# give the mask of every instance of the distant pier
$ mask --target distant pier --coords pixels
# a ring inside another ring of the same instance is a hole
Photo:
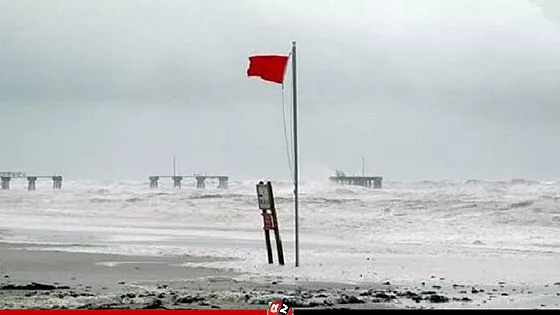
[[[172,179],[174,188],[182,188],[182,180],[185,178],[192,178],[196,179],[197,188],[202,189],[206,188],[206,179],[218,179],[218,184],[217,188],[223,189],[227,189],[228,185],[229,177],[222,175],[209,176],[205,175],[193,175],[191,176],[149,176],[150,184],[150,188],[155,189],[159,187],[159,179],[166,178]]]
[[[28,191],[35,191],[38,179],[45,179],[47,178],[52,180],[52,186],[54,190],[58,190],[62,189],[62,185],[63,177],[60,175],[51,176],[39,175],[28,175],[24,172],[5,171],[5,172],[0,171],[0,190],[10,190],[11,187],[12,179],[26,178],[28,183],[27,186]],[[217,188],[222,189],[227,189],[228,187],[229,177],[224,175],[194,175],[190,176],[149,176],[150,186],[153,189],[158,188],[160,179],[167,178],[172,179],[174,188],[181,188],[183,179],[188,178],[194,178],[196,181],[196,187],[200,189],[206,188],[207,182],[209,180],[217,180],[218,182]]]
[[[11,180],[15,178],[27,178],[28,184],[28,191],[36,191],[36,180],[43,178],[48,178],[52,180],[53,189],[57,190],[62,189],[62,182],[63,178],[61,175],[51,176],[29,176],[24,172],[0,172],[0,190],[9,190],[10,186]]]
[[[381,189],[382,185],[383,177],[379,176],[346,176],[343,172],[337,171],[335,176],[328,177],[330,180],[337,182],[343,185],[345,184],[347,185],[360,186],[368,188]]]

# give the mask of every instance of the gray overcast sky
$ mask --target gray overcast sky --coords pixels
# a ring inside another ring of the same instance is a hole
[[[170,173],[173,154],[177,156],[180,172],[224,173],[237,178],[289,179],[282,124],[281,88],[277,85],[245,77],[249,55],[261,53],[288,53],[292,39],[298,42],[298,63],[301,165],[301,177],[323,179],[338,168],[360,174],[360,156],[365,156],[367,173],[384,175],[389,180],[488,178],[560,179],[560,169],[560,101],[560,7],[551,0],[391,0],[298,1],[238,0],[234,1],[136,0],[107,1],[73,0],[0,0],[0,168],[47,174],[59,172],[70,178],[145,178],[154,173]],[[286,81],[285,97],[289,106],[291,80]]]

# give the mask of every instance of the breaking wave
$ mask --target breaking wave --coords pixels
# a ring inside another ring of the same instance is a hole
[[[328,182],[306,182],[301,186],[300,205],[300,223],[303,234],[320,242],[323,238],[332,238],[357,246],[357,250],[374,251],[380,246],[421,243],[449,246],[460,244],[497,247],[513,242],[522,247],[527,244],[550,247],[554,240],[560,239],[560,185],[550,182],[541,182],[519,179],[504,182],[472,179],[467,181],[447,181],[387,182],[381,190],[339,185]],[[211,189],[201,190],[193,187],[149,189],[148,182],[116,182],[112,183],[76,182],[66,184],[62,191],[56,192],[46,188],[33,194],[24,190],[0,191],[0,212],[3,216],[0,226],[13,234],[28,235],[23,229],[68,230],[104,238],[130,233],[141,240],[155,233],[164,237],[179,236],[199,230],[206,232],[201,237],[207,237],[221,231],[252,231],[261,237],[262,219],[257,204],[254,181],[232,181],[228,190]],[[273,183],[280,226],[289,229],[294,226],[293,189],[290,181]],[[535,245],[534,237],[543,238]]]

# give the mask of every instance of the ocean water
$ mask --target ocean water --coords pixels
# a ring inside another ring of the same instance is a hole
[[[294,239],[293,188],[290,182],[273,182],[286,265],[268,265],[260,212],[257,206],[255,181],[230,181],[230,189],[220,190],[212,183],[205,189],[196,189],[194,182],[185,181],[182,189],[173,189],[171,181],[160,180],[160,188],[151,191],[148,182],[122,181],[109,182],[89,181],[64,181],[62,190],[53,192],[48,181],[38,183],[36,192],[25,191],[25,181],[13,180],[11,191],[0,191],[0,241],[35,243],[40,250],[45,245],[60,245],[56,249],[70,251],[155,255],[184,255],[232,257],[237,260],[185,264],[191,266],[223,268],[243,272],[242,279],[267,280],[271,279],[352,282],[417,282],[436,277],[469,284],[494,284],[500,281],[522,284],[546,284],[560,280],[560,183],[521,180],[501,181],[455,181],[386,182],[381,190],[339,185],[329,182],[303,182],[301,189],[300,218],[300,267],[294,268]]]

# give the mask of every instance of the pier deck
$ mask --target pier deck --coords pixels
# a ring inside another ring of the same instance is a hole
[[[197,183],[197,188],[205,189],[206,185],[206,179],[218,179],[218,187],[216,188],[227,189],[228,187],[228,183],[229,177],[224,175],[200,175],[180,176],[176,176],[165,175],[161,176],[149,176],[150,184],[150,188],[154,189],[158,187],[158,180],[162,178],[171,178],[173,181],[173,188],[181,188],[183,178],[195,178]]]
[[[17,178],[27,178],[28,184],[28,190],[33,192],[36,188],[36,183],[37,179],[44,178],[48,178],[52,179],[53,183],[53,189],[62,189],[62,181],[63,177],[60,175],[49,176],[45,175],[38,175],[30,176],[23,172],[17,172],[10,171],[6,172],[0,172],[0,190],[10,190],[10,183],[12,179]]]
[[[372,188],[372,187],[378,189],[382,188],[383,177],[379,176],[332,176],[328,178],[332,181],[338,182],[344,185],[344,184]]]

